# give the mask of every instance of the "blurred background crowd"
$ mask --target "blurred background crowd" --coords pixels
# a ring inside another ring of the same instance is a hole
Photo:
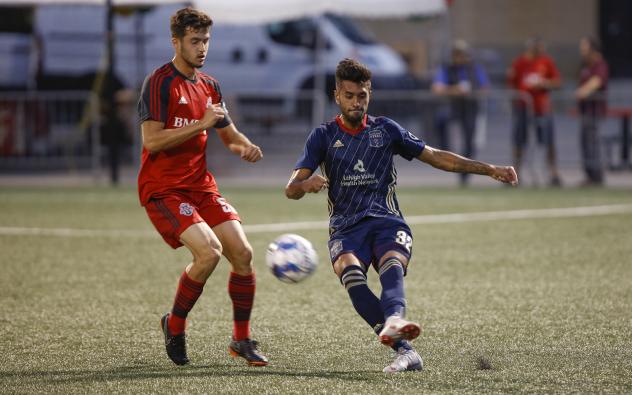
[[[264,150],[265,160],[254,166],[227,157],[219,141],[209,140],[209,166],[218,177],[240,183],[282,183],[288,175],[310,129],[335,115],[336,107],[332,101],[333,75],[336,63],[346,56],[358,59],[374,71],[371,114],[390,116],[432,145],[491,162],[516,165],[524,185],[545,187],[632,185],[632,166],[629,153],[632,110],[632,2],[621,0],[531,0],[434,0],[378,2],[350,0],[306,8],[300,1],[260,2],[243,0],[183,2],[173,1],[51,1],[1,0],[0,5],[0,181],[16,183],[78,177],[91,183],[134,184],[141,144],[136,118],[136,102],[143,77],[172,58],[168,19],[177,9],[190,4],[204,9],[214,20],[209,55],[203,70],[219,80],[232,120]],[[480,179],[419,172],[418,167],[400,163],[400,182],[416,185],[450,184],[463,186],[486,182]]]

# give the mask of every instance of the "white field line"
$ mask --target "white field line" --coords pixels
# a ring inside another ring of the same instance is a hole
[[[581,217],[603,215],[623,214],[632,212],[632,204],[618,204],[614,205],[590,206],[562,208],[514,210],[428,215],[406,217],[406,221],[411,225],[425,224],[466,223],[464,222],[509,220],[555,218]],[[6,236],[10,235],[76,237],[128,237],[155,238],[159,235],[153,230],[135,230],[59,228],[15,227],[0,227],[0,236]],[[302,230],[328,229],[328,221],[306,221],[301,222],[243,225],[246,233],[286,232]]]

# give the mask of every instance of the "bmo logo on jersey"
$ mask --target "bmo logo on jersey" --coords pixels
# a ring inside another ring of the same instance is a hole
[[[190,124],[198,123],[200,121],[196,119],[194,119],[190,120],[186,118],[180,117],[174,117],[174,121],[173,126],[174,128],[178,128],[186,126]]]

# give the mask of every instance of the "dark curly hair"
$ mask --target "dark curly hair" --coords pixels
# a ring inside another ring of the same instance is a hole
[[[185,36],[187,29],[191,29],[192,31],[196,31],[208,29],[212,26],[213,22],[209,16],[203,12],[189,7],[178,10],[175,14],[171,16],[170,22],[170,26],[172,37],[181,38]]]
[[[366,66],[355,60],[349,58],[345,58],[337,65],[335,77],[336,79],[336,86],[338,86],[343,80],[347,81],[351,81],[357,83],[364,83],[370,81],[371,77],[371,72]]]

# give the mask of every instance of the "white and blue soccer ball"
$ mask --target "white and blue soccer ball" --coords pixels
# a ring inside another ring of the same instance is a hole
[[[266,256],[266,262],[272,273],[276,278],[283,282],[290,283],[297,283],[303,280],[312,274],[315,270],[318,264],[318,256],[311,243],[307,239],[295,234],[284,234],[275,239],[272,243],[269,244]]]

